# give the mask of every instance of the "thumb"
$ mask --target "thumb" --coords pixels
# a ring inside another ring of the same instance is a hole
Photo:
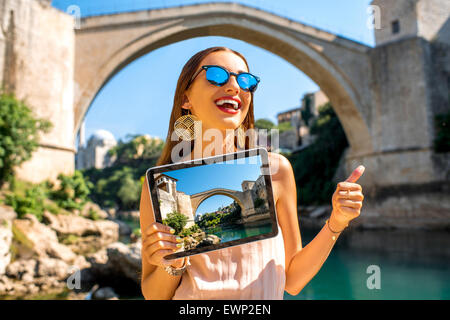
[[[361,165],[357,167],[352,173],[345,181],[348,182],[356,182],[361,176],[365,170],[365,167]]]

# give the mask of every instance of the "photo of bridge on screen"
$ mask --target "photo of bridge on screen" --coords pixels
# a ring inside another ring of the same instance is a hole
[[[217,163],[167,172],[154,174],[154,178],[161,217],[163,223],[175,229],[175,234],[183,239],[182,246],[177,252],[184,252],[199,248],[207,247],[240,239],[267,234],[273,231],[273,224],[268,197],[268,190],[259,157],[255,157],[255,159],[247,158],[245,163],[237,163],[236,160],[222,163]]]

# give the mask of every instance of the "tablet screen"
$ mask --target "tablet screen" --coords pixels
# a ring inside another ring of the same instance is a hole
[[[153,209],[156,221],[170,226],[175,230],[175,234],[183,239],[181,248],[164,258],[171,259],[207,252],[276,236],[278,232],[277,220],[272,191],[272,184],[269,166],[267,149],[260,147],[255,149],[246,150],[228,154],[151,168],[147,170],[147,179],[152,201]]]

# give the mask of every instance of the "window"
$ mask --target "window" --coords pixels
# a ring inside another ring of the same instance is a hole
[[[400,25],[399,20],[396,20],[392,22],[392,34],[396,34],[400,32]]]

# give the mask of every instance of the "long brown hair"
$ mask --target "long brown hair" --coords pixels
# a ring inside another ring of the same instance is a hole
[[[171,153],[174,146],[179,143],[189,143],[191,154],[194,147],[194,141],[172,141],[171,137],[174,130],[174,124],[177,119],[183,115],[188,114],[188,110],[181,108],[184,102],[184,95],[190,81],[201,62],[208,54],[219,51],[226,51],[231,52],[242,58],[246,65],[248,70],[250,71],[245,57],[240,53],[226,47],[211,47],[197,53],[190,58],[184,66],[179,77],[174,97],[173,107],[170,119],[167,138],[161,155],[156,164],[158,166],[172,163]],[[248,112],[242,123],[245,131],[254,128],[254,118],[253,97],[253,93],[251,93],[251,99]],[[245,142],[245,149],[254,148],[252,139],[246,137]],[[235,146],[237,146],[237,140],[235,136]],[[186,155],[182,154],[184,158]]]

